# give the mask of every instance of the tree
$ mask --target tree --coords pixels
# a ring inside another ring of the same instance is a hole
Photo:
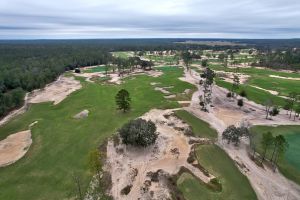
[[[230,144],[231,142],[234,143],[235,146],[238,146],[240,142],[240,138],[243,136],[245,136],[249,137],[250,133],[248,127],[244,126],[238,127],[233,126],[235,125],[230,125],[224,130],[222,134],[222,138],[223,140],[227,140],[227,143]]]
[[[234,74],[233,77],[233,81],[231,89],[233,96],[234,96],[236,90],[239,88],[240,82],[239,76],[236,74]]]
[[[211,103],[212,91],[212,85],[214,80],[215,74],[215,72],[209,68],[206,68],[204,72],[201,76],[203,79],[204,77],[204,82],[202,83],[203,87],[203,95],[199,96],[200,103],[199,103],[202,108],[201,109],[206,112],[208,111],[207,106],[208,105]]]
[[[101,180],[102,164],[100,158],[101,158],[100,153],[97,149],[96,150],[92,150],[89,154],[89,161],[88,159],[89,166],[91,173],[96,174],[96,177],[99,185],[99,189],[101,186]]]
[[[140,119],[132,120],[126,124],[118,131],[121,137],[124,144],[128,145],[128,144],[139,147],[146,147],[150,145],[155,143],[156,139],[157,139],[156,126],[152,121],[148,121],[138,118]]]
[[[261,141],[261,145],[263,149],[263,151],[261,163],[265,160],[265,158],[268,148],[274,144],[274,138],[271,132],[266,132],[268,133],[263,133],[263,136]]]
[[[124,89],[121,89],[117,94],[115,97],[116,103],[118,107],[118,109],[123,111],[124,112],[129,111],[131,107],[130,106],[131,99],[128,91]]]
[[[273,164],[275,170],[275,167],[277,163],[279,156],[283,155],[283,153],[287,150],[288,146],[288,143],[283,135],[277,135],[274,140],[274,149],[272,154],[271,161]]]
[[[244,105],[243,99],[238,99],[237,104],[240,108]]]
[[[270,110],[273,105],[273,103],[272,99],[267,99],[264,104],[265,106],[266,118],[267,120],[270,113]]]
[[[202,67],[208,67],[208,60],[207,59],[203,59],[201,62]]]
[[[186,65],[186,69],[189,70],[189,67],[192,61],[192,57],[190,52],[188,51],[186,51],[182,53],[182,56],[181,54],[185,67]]]

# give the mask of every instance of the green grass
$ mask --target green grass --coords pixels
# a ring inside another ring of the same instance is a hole
[[[240,68],[238,73],[243,73],[251,76],[245,85],[254,85],[263,88],[267,90],[271,90],[279,92],[279,95],[284,96],[288,96],[289,93],[294,92],[300,93],[300,81],[296,80],[290,80],[271,77],[269,76],[272,75],[287,77],[300,78],[300,74],[294,73],[290,73],[277,71],[269,69],[247,68]],[[235,69],[229,68],[225,68],[221,65],[212,65],[211,63],[210,67],[214,70],[218,70],[230,72],[235,72]],[[262,92],[269,93],[265,91],[264,91]],[[258,90],[260,89],[256,89],[254,90]]]
[[[216,138],[217,136],[217,132],[215,129],[211,128],[209,124],[201,120],[188,112],[184,110],[179,110],[175,112],[176,116],[177,116],[188,124],[192,127],[192,130],[195,135],[196,136],[206,138]]]
[[[271,93],[252,87],[246,84],[242,84],[238,90],[237,92],[238,94],[241,90],[245,90],[247,94],[247,99],[263,105],[267,99],[272,99],[275,105],[282,106],[286,105],[285,104],[285,99],[282,98],[271,94]],[[229,90],[231,90],[232,86],[232,84],[228,82],[224,81],[221,80],[217,78],[216,80],[216,84],[219,86],[220,86]]]
[[[83,72],[86,73],[103,72],[105,72],[105,66],[98,66],[96,67],[84,70]]]
[[[216,200],[214,199],[223,200],[242,200],[253,200],[257,199],[256,195],[251,186],[248,180],[239,170],[234,163],[230,158],[222,149],[215,145],[200,145],[196,150],[198,160],[201,165],[211,173],[217,177],[222,185],[222,192],[217,192],[212,190],[205,184],[189,174],[183,173],[177,182],[179,188],[187,200],[197,200],[201,199],[206,200]]]
[[[122,51],[118,52],[113,52],[113,56],[123,58],[125,59],[131,56],[132,56],[132,52]]]
[[[80,177],[83,190],[87,188],[92,175],[89,171],[87,164],[87,160],[88,152],[101,144],[107,138],[115,133],[117,129],[129,120],[137,117],[148,111],[152,108],[172,108],[179,107],[178,103],[174,101],[165,99],[162,93],[154,90],[150,83],[153,82],[160,82],[164,85],[174,85],[173,92],[183,92],[186,87],[192,88],[193,86],[177,79],[182,75],[182,70],[178,69],[173,72],[164,72],[165,74],[159,78],[149,77],[144,75],[138,76],[134,79],[128,80],[122,85],[102,85],[83,82],[83,88],[73,93],[61,103],[55,106],[49,103],[35,104],[30,107],[29,111],[11,121],[0,129],[0,139],[3,139],[9,135],[18,131],[27,129],[29,124],[36,120],[40,122],[32,128],[32,133],[33,143],[26,155],[14,164],[4,168],[0,168],[0,199],[29,199],[33,200],[38,199],[65,199],[74,198],[75,187],[72,178],[72,173],[77,173]],[[132,109],[129,113],[123,114],[116,110],[114,96],[120,88],[125,88],[130,92],[132,100]],[[76,120],[71,117],[84,109],[88,109],[90,113],[88,117],[80,120]]]
[[[256,145],[257,150],[260,154],[262,152],[262,148],[260,142],[262,138],[262,134],[269,131],[273,133],[274,136],[281,134],[284,135],[289,144],[289,148],[288,149],[285,153],[283,157],[280,158],[278,163],[279,169],[286,177],[294,181],[299,184],[300,184],[300,132],[300,126],[280,126],[276,127],[264,126],[256,126],[251,128],[251,132],[253,133],[254,137],[254,142]],[[272,149],[267,150],[267,158],[271,158]]]

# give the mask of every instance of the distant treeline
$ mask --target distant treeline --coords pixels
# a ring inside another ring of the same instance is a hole
[[[274,69],[285,69],[297,71],[300,70],[300,49],[289,49],[285,51],[280,51],[278,50],[274,52],[267,51],[260,54],[258,56],[259,63],[256,65],[268,67]]]

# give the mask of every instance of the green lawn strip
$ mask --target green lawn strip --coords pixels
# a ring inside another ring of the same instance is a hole
[[[282,98],[271,94],[269,92],[258,89],[245,84],[246,85],[240,85],[240,87],[237,92],[238,94],[241,90],[245,90],[247,94],[247,99],[248,99],[255,102],[256,103],[263,105],[267,99],[272,99],[275,105],[283,107],[285,104],[285,99]],[[216,80],[216,84],[221,87],[231,90],[232,86],[232,84],[228,82],[224,81],[221,80],[217,78]]]
[[[206,138],[210,138],[212,139],[217,137],[217,132],[215,129],[211,128],[209,124],[201,120],[188,112],[184,110],[177,110],[179,111],[175,111],[176,116],[183,120],[185,122],[192,127],[193,132],[195,135],[196,136]]]
[[[126,58],[130,57],[131,53],[132,52],[123,51],[119,51],[121,52],[114,52],[112,53],[115,57]]]
[[[289,144],[289,147],[284,156],[280,158],[278,163],[279,169],[281,172],[283,174],[288,178],[294,181],[299,184],[300,184],[300,159],[299,161],[300,155],[300,125],[298,126],[279,126],[275,127],[265,126],[255,126],[251,128],[251,131],[254,136],[254,142],[256,145],[256,150],[260,153],[262,153],[262,149],[261,144],[262,134],[269,131],[273,133],[274,136],[281,134],[285,136]],[[267,158],[271,158],[272,153],[272,149],[267,150]]]
[[[242,174],[231,159],[221,148],[216,145],[199,145],[196,149],[197,157],[200,164],[212,174],[216,176],[222,185],[222,191],[218,192],[214,191],[208,187],[203,183],[194,177],[188,174],[184,174],[178,179],[177,183],[179,188],[183,193],[187,200],[210,199],[212,200],[217,199],[228,200],[226,199],[235,200],[252,200],[257,199],[256,195],[249,182],[246,176]]]
[[[128,80],[122,85],[102,85],[83,82],[83,88],[73,93],[61,103],[55,106],[50,103],[35,104],[31,106],[28,112],[16,118],[0,128],[0,137],[2,139],[15,132],[28,129],[28,125],[38,119],[38,124],[33,127],[32,132],[33,143],[25,157],[14,164],[0,169],[0,199],[60,199],[73,198],[75,194],[75,186],[72,177],[73,172],[79,176],[84,192],[90,181],[92,175],[89,171],[87,163],[88,152],[102,143],[108,137],[115,133],[117,129],[129,120],[137,117],[148,111],[152,108],[174,108],[179,106],[177,102],[165,99],[159,91],[154,91],[151,82],[158,82],[157,78],[146,76],[138,76],[134,79]],[[127,89],[130,93],[132,100],[132,110],[128,113],[122,113],[116,110],[115,101],[115,94],[122,88]],[[182,82],[178,80],[179,73],[176,75],[170,76],[164,80],[159,80],[166,84],[173,84],[176,91],[183,92]],[[89,109],[90,113],[88,117],[84,119],[78,120],[73,119],[74,115],[85,109]]]
[[[88,73],[101,72],[105,72],[105,66],[99,66],[91,68],[90,68],[83,71],[84,73]]]
[[[269,90],[271,90],[279,92],[279,95],[286,96],[290,95],[289,94],[289,93],[294,92],[300,93],[300,81],[296,80],[291,80],[275,78],[262,76],[257,76],[250,78],[250,80],[246,83],[252,85],[253,85]]]

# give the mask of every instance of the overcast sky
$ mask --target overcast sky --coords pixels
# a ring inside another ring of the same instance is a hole
[[[0,39],[53,39],[96,38],[155,38],[162,37],[173,38],[177,37],[194,38],[300,38],[300,0],[0,0]]]

